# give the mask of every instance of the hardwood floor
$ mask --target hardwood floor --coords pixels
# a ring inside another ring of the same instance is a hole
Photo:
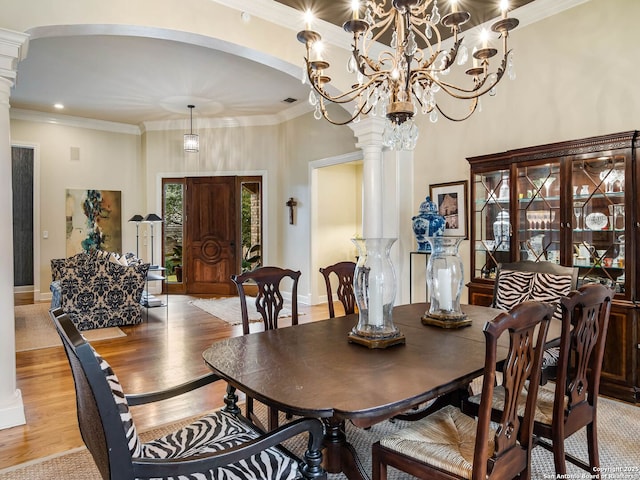
[[[208,372],[200,353],[216,340],[242,334],[241,326],[232,326],[187,303],[193,297],[171,294],[167,317],[165,309],[149,309],[149,320],[137,326],[121,327],[126,337],[93,342],[93,346],[112,366],[127,393],[137,393],[163,389]],[[77,426],[75,396],[71,372],[62,346],[16,353],[17,386],[22,392],[27,424],[0,431],[0,469],[61,452],[84,445]],[[131,407],[138,430],[142,431],[223,406],[222,400],[226,384],[222,382],[217,383],[179,397],[152,405]],[[300,324],[328,317],[328,309],[325,304],[312,307],[300,305]],[[27,296],[16,297],[16,305],[33,302]],[[252,329],[261,329],[260,324],[253,324]]]

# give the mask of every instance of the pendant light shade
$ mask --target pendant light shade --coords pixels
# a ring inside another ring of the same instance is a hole
[[[190,133],[184,135],[184,152],[192,152],[194,153],[199,152],[199,135],[193,133],[193,111],[194,105],[188,105],[190,112]]]

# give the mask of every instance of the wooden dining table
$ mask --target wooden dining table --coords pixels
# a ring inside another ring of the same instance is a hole
[[[348,342],[347,335],[358,322],[358,314],[350,315],[230,338],[216,342],[202,354],[209,368],[237,389],[265,404],[294,415],[321,418],[326,425],[324,461],[325,469],[331,473],[344,472],[349,479],[363,479],[368,477],[344,433],[344,422],[348,420],[363,427],[392,417],[437,397],[466,388],[470,381],[482,374],[485,357],[484,325],[502,311],[488,307],[465,305],[461,308],[472,321],[470,326],[458,329],[446,329],[422,324],[421,318],[429,308],[426,302],[393,307],[393,321],[406,337],[406,343],[382,349],[374,349]],[[498,348],[498,356],[504,358],[508,349],[508,339]],[[559,327],[555,326],[552,335],[559,336]]]

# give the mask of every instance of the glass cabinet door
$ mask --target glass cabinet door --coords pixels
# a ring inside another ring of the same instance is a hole
[[[511,237],[512,233],[510,215],[510,200],[509,169],[474,174],[473,202],[474,228],[473,248],[475,256],[473,276],[483,278],[495,278],[497,264],[511,261]]]
[[[559,264],[561,260],[561,233],[560,229],[561,221],[560,196],[561,189],[560,172],[560,161],[550,162],[551,163],[519,166],[516,173],[517,203],[516,219],[514,223],[517,227],[517,260],[548,261]]]
[[[573,265],[580,268],[579,283],[602,283],[614,288],[619,293],[625,293],[625,234],[626,218],[625,213],[626,159],[625,155],[611,155],[576,160],[572,160],[572,229]]]

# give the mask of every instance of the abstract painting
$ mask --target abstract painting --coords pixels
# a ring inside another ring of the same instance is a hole
[[[66,253],[67,257],[71,256],[82,251],[101,250],[121,253],[122,245],[121,191],[97,190],[67,189],[66,194],[65,212],[66,218]]]

